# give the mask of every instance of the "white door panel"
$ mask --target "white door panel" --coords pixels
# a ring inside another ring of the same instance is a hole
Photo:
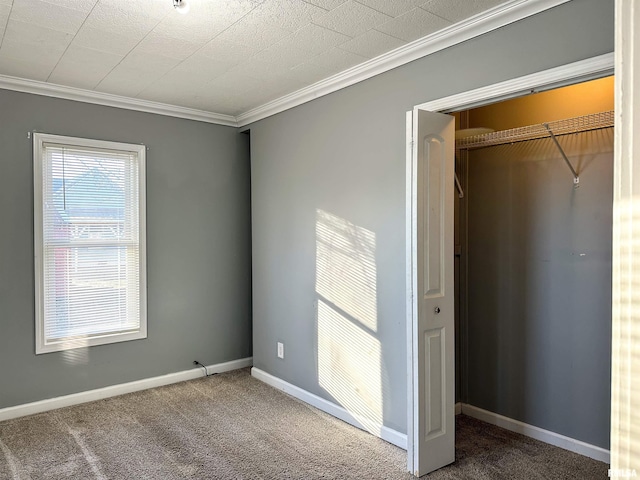
[[[410,414],[411,424],[408,430],[413,440],[413,451],[409,452],[409,469],[416,475],[423,475],[453,462],[455,457],[454,398],[454,282],[453,274],[454,260],[453,242],[454,172],[454,117],[416,109],[413,114],[412,151],[412,235],[413,249],[412,292],[412,327],[410,332],[413,346],[410,362],[413,410]]]

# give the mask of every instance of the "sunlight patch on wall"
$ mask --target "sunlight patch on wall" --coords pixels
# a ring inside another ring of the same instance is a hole
[[[317,210],[316,221],[316,292],[320,295],[371,330],[377,331],[377,299],[376,292],[375,233],[322,210]]]
[[[69,365],[84,365],[89,363],[89,356],[88,337],[78,337],[73,339],[65,340],[62,344],[65,350],[60,353],[64,362]]]
[[[383,399],[380,343],[376,336],[377,328],[377,303],[375,249],[375,234],[344,219],[322,210],[316,210],[316,276],[318,355],[318,384],[332,395],[339,404],[358,419],[364,428],[377,433],[383,421]]]
[[[319,384],[337,400],[342,407],[358,418],[365,428],[373,431],[379,428],[382,422],[381,350],[379,341],[320,299],[318,305],[318,354]]]

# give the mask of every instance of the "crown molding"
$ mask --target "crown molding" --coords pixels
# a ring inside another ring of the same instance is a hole
[[[350,86],[413,61],[428,55],[471,39],[567,2],[570,0],[512,0],[396,49],[304,88],[245,112],[236,117],[237,123],[241,127]]]
[[[150,113],[181,118],[222,125],[236,127],[238,122],[234,116],[166,104],[134,98],[126,97],[105,93],[82,89],[15,77],[0,75],[0,89],[4,89],[82,102]]]
[[[471,39],[567,2],[571,0],[512,0],[436,32],[304,88],[264,104],[241,114],[236,117],[229,115],[177,106],[105,93],[8,76],[0,75],[0,89],[5,89],[101,105],[169,116],[228,126],[241,127],[358,83],[428,55]]]

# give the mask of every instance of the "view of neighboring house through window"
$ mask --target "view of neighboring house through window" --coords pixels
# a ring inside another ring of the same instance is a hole
[[[36,285],[36,354],[142,338],[146,336],[145,198],[145,146],[34,133],[35,251]]]

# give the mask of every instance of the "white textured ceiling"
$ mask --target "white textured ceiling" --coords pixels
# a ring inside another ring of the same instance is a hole
[[[505,1],[497,0],[190,0],[190,13],[182,15],[175,11],[170,0],[0,0],[0,74],[18,77],[231,115],[237,115],[444,28]]]

